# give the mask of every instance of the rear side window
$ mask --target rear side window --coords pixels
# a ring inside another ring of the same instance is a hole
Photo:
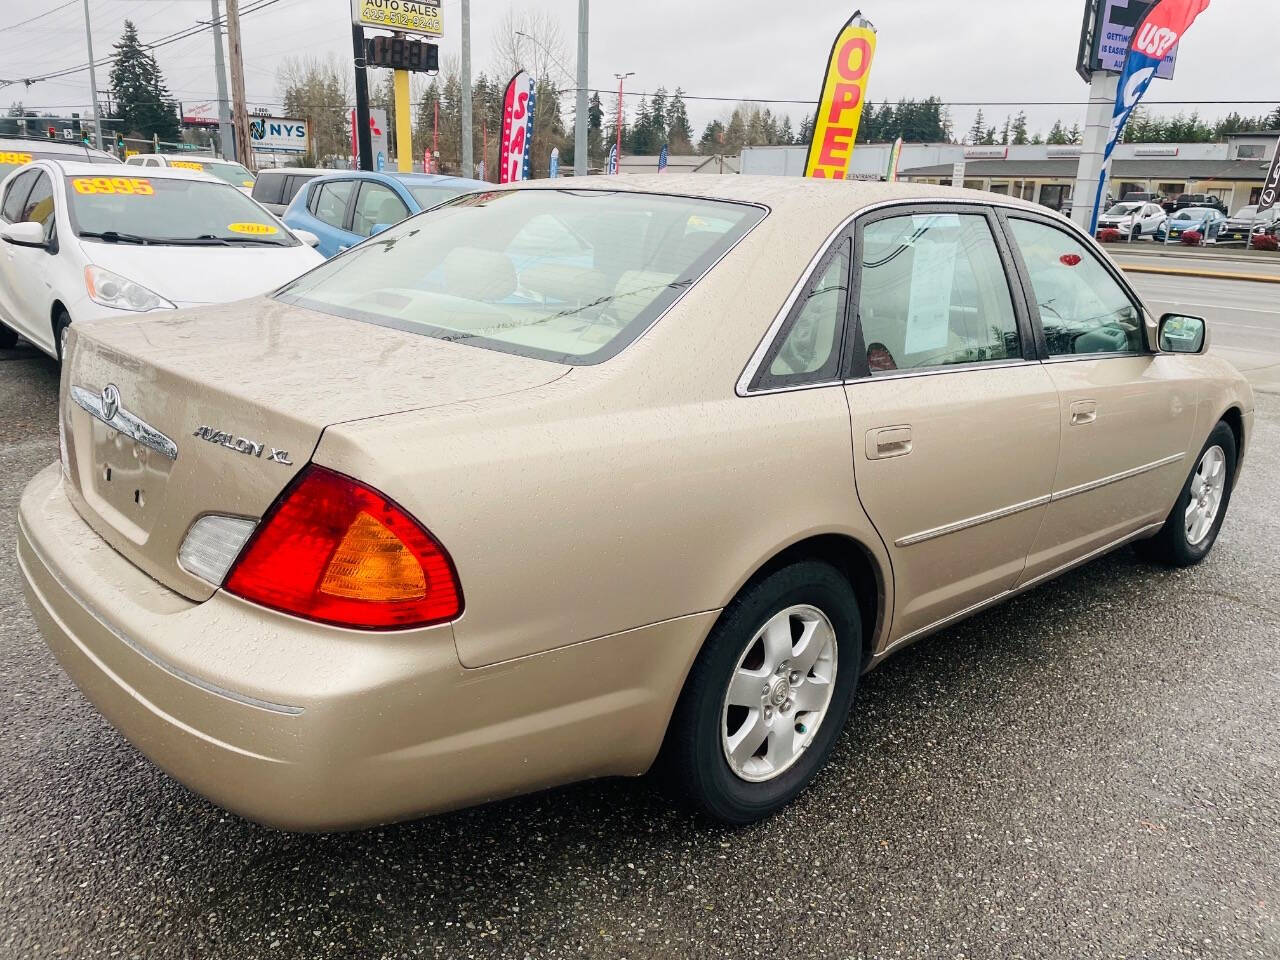
[[[339,229],[345,229],[346,212],[355,184],[354,180],[343,180],[321,184],[316,190],[312,199],[311,208],[314,215],[322,222]]]
[[[1010,224],[1026,267],[1038,307],[1042,326],[1051,357],[1113,353],[1139,354],[1145,351],[1142,317],[1136,305],[1094,254],[1085,245],[1063,230],[1037,222],[1010,217]]]
[[[550,189],[472,193],[400,224],[300,278],[277,294],[279,299],[316,310],[462,344],[570,364],[595,364],[609,359],[638,337],[765,216],[764,210],[750,205],[702,199],[594,189]]]
[[[778,334],[753,385],[753,389],[774,389],[832,382],[840,377],[841,348],[846,322],[850,268],[850,240],[844,237],[837,242],[820,263],[807,288]]]
[[[942,213],[891,217],[866,224],[861,234],[858,312],[869,371],[872,375],[935,367],[1023,359],[1022,345],[1006,271],[986,215]]]
[[[259,202],[277,204],[284,202],[284,188],[287,178],[283,175],[264,172],[258,176],[252,191],[253,198]]]
[[[12,223],[21,222],[26,199],[30,191],[36,176],[36,171],[29,171],[14,178],[7,188],[0,213],[5,221]]]

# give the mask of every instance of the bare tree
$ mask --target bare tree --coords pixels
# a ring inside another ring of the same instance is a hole
[[[565,66],[567,52],[563,32],[559,22],[546,10],[510,7],[496,29],[493,38],[494,57],[499,76],[506,79],[524,68],[536,79],[548,79],[558,84],[562,81],[575,82]]]
[[[352,79],[346,64],[334,55],[325,58],[310,56],[285,58],[277,70],[277,82],[286,115],[308,119],[310,129],[310,156],[304,158],[304,165],[340,163],[350,158],[349,104],[352,100]]]

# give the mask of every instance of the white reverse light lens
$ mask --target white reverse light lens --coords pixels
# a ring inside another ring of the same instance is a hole
[[[117,309],[138,312],[166,309],[177,309],[173,303],[138,284],[102,268],[92,265],[85,268],[85,282],[89,297],[97,304]]]
[[[228,516],[210,515],[200,519],[190,528],[180,548],[179,557],[180,565],[190,573],[216,586],[221,585],[228,571],[257,526],[256,521]]]

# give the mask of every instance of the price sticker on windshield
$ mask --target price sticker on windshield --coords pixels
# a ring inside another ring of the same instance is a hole
[[[11,152],[0,151],[0,164],[18,165],[19,166],[30,164],[33,160],[33,156],[29,153]]]
[[[204,165],[198,162],[189,161],[173,160],[169,165],[174,168],[187,169],[197,171],[204,171]]]
[[[277,234],[279,232],[277,228],[270,225],[258,223],[241,222],[229,224],[227,228],[230,232],[238,234],[254,236],[265,236]]]
[[[90,178],[82,177],[72,179],[72,186],[77,193],[84,195],[104,195],[149,197],[155,195],[155,190],[150,180],[142,178],[120,177],[98,177]]]

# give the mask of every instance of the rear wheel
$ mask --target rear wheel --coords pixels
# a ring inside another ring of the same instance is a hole
[[[1135,225],[1132,229],[1130,235],[1130,243],[1140,239],[1142,235],[1142,231],[1140,226]]]
[[[847,716],[861,668],[861,627],[856,599],[845,577],[826,563],[805,561],[781,569],[750,586],[725,610],[694,665],[673,716],[661,760],[671,790],[717,820],[737,826],[757,821],[777,812],[808,786],[830,755]]]
[[[1230,502],[1237,461],[1237,448],[1234,433],[1226,423],[1220,422],[1211,434],[1168,519],[1157,536],[1138,545],[1139,552],[1149,559],[1172,566],[1183,567],[1198,564],[1208,555],[1217,539]]]
[[[18,334],[0,323],[0,349],[11,349],[16,345],[18,338]]]

